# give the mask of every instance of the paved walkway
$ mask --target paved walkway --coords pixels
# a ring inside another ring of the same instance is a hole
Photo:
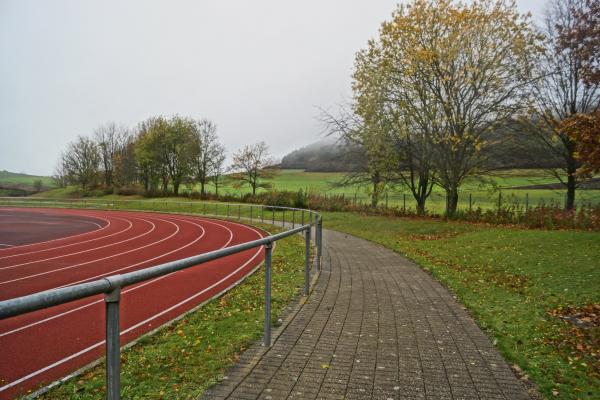
[[[419,268],[399,255],[373,243],[337,232],[324,231],[323,270],[310,297],[282,326],[271,350],[256,345],[243,354],[238,365],[231,369],[224,380],[204,394],[205,399],[489,399],[530,399],[526,391],[484,334],[447,290]]]

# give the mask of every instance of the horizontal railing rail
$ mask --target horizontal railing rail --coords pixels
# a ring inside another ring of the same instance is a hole
[[[263,341],[264,346],[271,346],[271,266],[273,243],[294,234],[303,233],[305,238],[305,265],[304,294],[309,295],[311,272],[311,231],[315,230],[314,241],[316,249],[315,269],[320,271],[322,248],[322,216],[314,211],[297,208],[262,205],[201,202],[158,201],[154,200],[109,200],[99,199],[70,200],[37,198],[33,199],[13,198],[0,198],[0,206],[91,208],[117,210],[125,209],[130,210],[171,211],[197,213],[213,217],[264,222],[289,228],[285,231],[256,240],[123,274],[113,275],[90,282],[44,291],[21,297],[0,301],[0,320],[104,293],[106,316],[106,371],[107,389],[106,398],[110,400],[120,399],[120,294],[123,287],[156,278],[247,250],[263,246],[265,251],[265,315]],[[288,221],[285,217],[288,212]],[[259,213],[253,213],[258,209]]]

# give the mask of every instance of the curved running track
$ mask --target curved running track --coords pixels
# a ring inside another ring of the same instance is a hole
[[[0,301],[49,289],[88,281],[114,274],[127,272],[257,239],[264,236],[264,232],[238,223],[187,216],[155,213],[44,209],[12,209],[0,209]],[[0,399],[8,399],[66,375],[104,354],[104,303],[101,295],[0,321]],[[254,269],[263,259],[263,248],[256,248],[126,288],[122,291],[121,310],[122,345],[168,321],[234,284]]]

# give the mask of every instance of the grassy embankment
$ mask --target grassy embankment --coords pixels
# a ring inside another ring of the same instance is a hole
[[[21,195],[28,193],[32,193],[36,190],[34,186],[36,181],[39,180],[42,182],[42,190],[47,190],[55,187],[56,186],[54,182],[50,177],[38,176],[16,173],[5,171],[0,171],[0,196]]]
[[[414,260],[454,292],[461,303],[467,307],[507,360],[519,366],[538,386],[545,398],[574,399],[594,399],[600,392],[600,328],[598,324],[600,309],[593,309],[591,305],[600,304],[600,233],[569,231],[542,231],[429,220],[370,217],[347,213],[326,213],[324,220],[325,227],[340,230],[381,244]],[[580,329],[559,317],[573,318],[579,312],[584,312],[577,318],[581,325]]]
[[[502,201],[524,204],[526,193],[529,199],[529,205],[533,207],[540,203],[549,204],[563,204],[565,197],[565,190],[526,189],[522,190],[512,188],[520,186],[556,183],[556,179],[539,170],[509,170],[499,172],[495,175],[487,178],[483,181],[472,179],[466,182],[461,189],[459,208],[463,209],[468,208],[470,193],[473,208],[481,207],[483,210],[497,207],[498,201],[498,190],[502,191]],[[273,190],[286,190],[291,191],[308,190],[328,195],[343,194],[348,198],[352,199],[356,196],[357,201],[368,202],[368,196],[365,188],[355,186],[351,187],[335,187],[335,183],[343,177],[343,173],[320,173],[306,172],[299,170],[282,170],[272,182]],[[397,190],[388,192],[388,205],[393,206],[403,206],[405,196],[407,208],[414,208],[414,202],[410,193],[406,191]],[[433,212],[442,213],[444,209],[445,199],[443,189],[435,187],[427,204],[428,209]],[[576,197],[578,204],[591,202],[595,204],[600,203],[600,190],[578,190]],[[248,187],[235,187],[233,182],[226,179],[224,186],[220,190],[220,194],[229,194],[240,195],[250,192]],[[39,195],[46,197],[69,197],[77,190],[73,188],[58,188]],[[198,186],[183,186],[182,192],[198,190]],[[207,191],[214,191],[213,186],[208,186]],[[384,198],[381,203],[386,203]]]
[[[241,352],[262,337],[264,309],[264,278],[261,269],[220,298],[211,301],[197,311],[189,314],[179,321],[151,336],[147,336],[122,354],[122,397],[128,399],[194,399],[208,387],[219,380],[227,369],[235,362]],[[283,310],[301,291],[303,284],[304,246],[302,238],[296,235],[278,242],[273,255],[272,272],[272,315],[274,324]],[[43,395],[41,399],[92,399],[103,398],[105,390],[104,364],[102,363],[82,375],[54,388]],[[272,232],[278,231],[275,227],[257,225]]]

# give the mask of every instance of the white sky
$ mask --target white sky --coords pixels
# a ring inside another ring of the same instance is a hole
[[[207,117],[218,123],[220,136],[230,155],[243,144],[265,140],[277,158],[320,138],[319,107],[334,109],[351,98],[350,77],[355,53],[377,34],[380,23],[389,18],[398,1],[394,0],[308,0],[300,1],[270,0],[239,1],[195,0],[186,1],[112,0],[0,0],[0,170],[47,175],[51,174],[59,154],[78,135],[89,135],[99,124],[112,121],[130,126],[150,116],[178,114],[195,118]],[[540,18],[544,0],[519,0],[519,8]]]

